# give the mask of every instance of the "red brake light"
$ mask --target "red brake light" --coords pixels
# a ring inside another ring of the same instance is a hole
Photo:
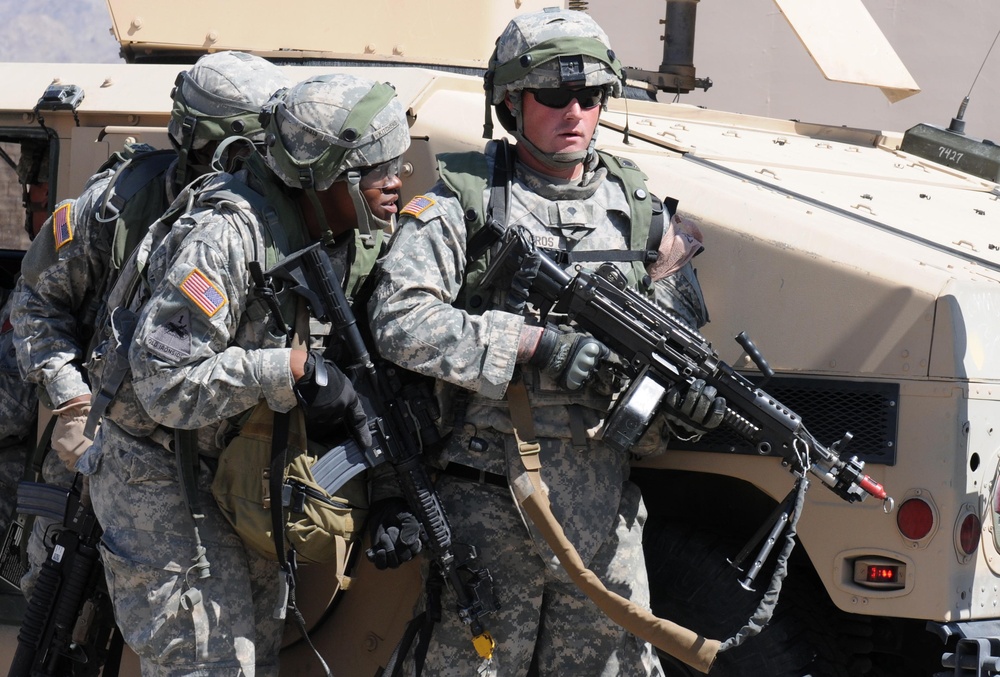
[[[930,505],[920,498],[910,498],[903,502],[896,514],[897,526],[901,534],[909,540],[917,541],[926,537],[932,530],[934,526],[934,515]]]
[[[958,540],[958,544],[964,554],[971,555],[975,552],[978,546],[981,527],[981,522],[978,515],[969,513],[964,517],[959,527]]]

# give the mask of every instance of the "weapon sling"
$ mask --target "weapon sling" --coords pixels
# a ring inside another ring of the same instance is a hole
[[[567,538],[553,514],[540,477],[539,445],[536,439],[526,388],[522,380],[510,383],[506,394],[520,457],[526,473],[518,477],[511,485],[518,502],[538,529],[574,583],[612,620],[637,636],[703,673],[708,673],[720,649],[720,641],[706,638],[673,622],[656,617],[649,611],[607,589],[597,576],[587,568],[573,545]]]

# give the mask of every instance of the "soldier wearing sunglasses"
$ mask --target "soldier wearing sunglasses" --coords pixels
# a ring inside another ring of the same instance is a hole
[[[621,68],[602,29],[584,12],[548,9],[515,17],[499,38],[486,75],[486,136],[492,136],[493,112],[516,143],[490,141],[484,152],[439,155],[440,182],[401,209],[400,226],[383,261],[369,313],[380,354],[409,369],[438,378],[443,422],[451,438],[428,458],[438,473],[437,488],[452,525],[455,542],[476,546],[480,565],[491,571],[501,608],[485,620],[496,645],[488,657],[474,651],[450,590],[429,583],[424,608],[441,610],[439,623],[426,627],[431,638],[410,648],[411,662],[431,676],[525,675],[533,663],[538,675],[662,675],[654,648],[612,622],[570,580],[545,541],[514,499],[526,476],[514,430],[524,431],[515,411],[528,411],[551,509],[587,567],[614,592],[648,609],[648,585],[640,540],[646,514],[638,488],[628,481],[629,458],[602,443],[599,432],[621,384],[604,367],[610,356],[607,347],[549,314],[544,323],[537,308],[515,293],[523,270],[501,282],[484,284],[484,274],[501,244],[486,223],[521,229],[567,268],[613,262],[639,291],[697,328],[708,316],[690,260],[701,249],[700,234],[679,220],[655,216],[664,211],[633,162],[596,150],[597,127],[606,102],[624,91]],[[698,433],[664,420],[629,452],[640,456],[662,451],[671,429],[687,437]],[[712,388],[674,394],[703,414],[719,404]],[[709,428],[719,422],[694,417]]]

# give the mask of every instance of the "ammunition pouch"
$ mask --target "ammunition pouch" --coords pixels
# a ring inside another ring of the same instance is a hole
[[[303,414],[297,407],[288,413],[287,435],[274,431],[282,414],[277,415],[263,401],[256,406],[238,434],[223,450],[211,489],[220,509],[247,546],[272,559],[280,561],[277,547],[293,550],[300,563],[332,561],[337,555],[336,538],[350,542],[360,536],[368,510],[367,484],[364,474],[355,475],[331,496],[328,482],[318,482],[311,471],[319,457],[326,449],[307,442]],[[279,510],[283,533],[274,538],[274,511]],[[272,482],[271,477],[275,469],[282,474],[279,482]],[[272,487],[278,487],[281,496],[275,496]],[[288,443],[279,443],[284,435]]]

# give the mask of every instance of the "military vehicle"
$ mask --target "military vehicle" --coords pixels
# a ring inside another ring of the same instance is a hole
[[[711,675],[991,675],[1000,673],[1000,239],[995,228],[1000,211],[996,146],[965,135],[959,124],[937,126],[925,120],[906,133],[753,117],[647,98],[611,101],[602,121],[598,145],[643,167],[656,194],[678,199],[680,212],[704,232],[707,250],[695,260],[712,316],[703,332],[724,360],[755,381],[765,380],[760,368],[732,338],[747,331],[775,372],[762,387],[796,413],[823,444],[840,442],[895,499],[895,511],[874,500],[850,504],[817,486],[809,491],[775,616],[761,634],[719,659]],[[226,3],[108,0],[113,26],[127,64],[0,64],[0,144],[6,155],[4,267],[13,273],[24,248],[22,194],[11,167],[25,138],[45,141],[51,161],[49,202],[77,195],[92,172],[128,139],[165,147],[170,90],[177,72],[207,50],[250,50],[285,66],[294,79],[345,68],[393,84],[408,110],[413,145],[405,158],[404,202],[435,181],[435,153],[482,148],[483,94],[481,75],[494,40],[513,12],[538,10],[553,0],[439,0],[431,6],[377,0],[367,3],[298,2],[295,16],[330,17],[330,21],[271,21],[263,28],[249,0],[234,14]],[[755,607],[773,569],[773,554],[753,582],[729,563],[753,555],[794,479],[775,456],[763,454],[721,431],[636,465],[632,478],[642,486],[648,507],[646,549],[654,612],[719,640],[735,633]],[[355,549],[341,553],[347,571],[316,565],[302,569],[301,595],[313,641],[340,677],[368,677],[384,666],[420,593],[418,565],[377,573]],[[311,651],[290,628],[281,675],[321,675]],[[694,68],[683,56],[676,72],[666,62],[645,90],[695,85]],[[14,594],[6,596],[0,664],[13,652],[20,620]],[[427,42],[409,26],[462,26]],[[691,20],[691,2],[670,1],[666,16]],[[697,673],[664,655],[668,675]],[[137,662],[126,654],[120,674],[138,675]]]

